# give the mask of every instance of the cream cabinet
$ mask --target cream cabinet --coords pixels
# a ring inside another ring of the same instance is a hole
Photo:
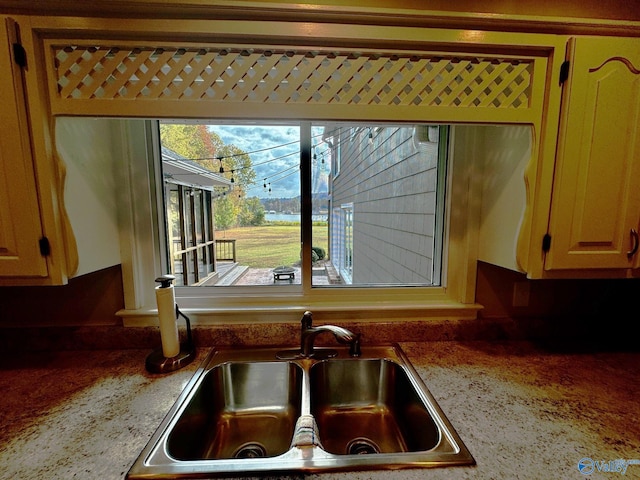
[[[0,277],[17,277],[40,278],[48,276],[48,267],[46,258],[49,248],[48,242],[43,233],[40,214],[28,124],[22,67],[18,64],[22,62],[20,49],[16,46],[16,26],[11,20],[0,17],[2,21],[0,32],[0,69],[3,73],[0,77],[0,154]]]
[[[64,285],[78,270],[78,252],[74,234],[65,207],[65,197],[72,188],[65,185],[67,169],[59,157],[52,140],[55,134],[42,85],[42,70],[35,54],[36,48],[32,40],[30,18],[22,16],[0,16],[0,70],[3,74],[0,79],[0,285]],[[86,204],[85,199],[72,198],[77,203]]]
[[[640,39],[580,37],[570,40],[567,52],[567,76],[563,86],[560,129],[558,139],[549,228],[544,244],[547,251],[544,266],[547,271],[570,269],[627,269],[640,267],[638,231],[640,227]]]

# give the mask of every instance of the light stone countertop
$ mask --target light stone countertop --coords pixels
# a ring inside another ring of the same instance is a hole
[[[297,475],[285,478],[326,480],[361,479],[529,479],[640,478],[640,465],[629,465],[625,475],[618,472],[585,476],[578,471],[578,462],[585,457],[605,462],[640,459],[640,352],[559,353],[538,348],[529,343],[461,342],[401,343],[416,369],[477,462],[477,466],[393,471],[374,471]],[[202,348],[195,362],[180,371],[165,375],[151,375],[143,367],[148,350],[117,350],[34,353],[2,361],[0,372],[0,479],[13,480],[64,479],[101,480],[122,479],[210,348]]]

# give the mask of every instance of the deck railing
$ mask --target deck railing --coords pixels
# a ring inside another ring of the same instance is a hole
[[[236,262],[236,239],[215,239],[216,249],[216,261],[229,261]]]

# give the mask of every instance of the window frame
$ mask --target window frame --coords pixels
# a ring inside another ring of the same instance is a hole
[[[445,215],[442,280],[443,287],[426,286],[362,287],[330,288],[312,285],[312,275],[303,275],[301,285],[230,287],[216,289],[176,287],[176,300],[182,310],[191,313],[193,324],[210,324],[246,322],[299,321],[299,313],[309,309],[329,315],[351,315],[355,312],[362,321],[379,321],[390,318],[407,319],[447,318],[452,319],[464,319],[475,318],[481,306],[475,303],[476,262],[474,254],[478,235],[473,226],[473,204],[469,199],[475,193],[472,188],[458,188],[467,198],[456,197],[456,216]],[[125,291],[125,307],[119,314],[126,326],[155,325],[155,283],[151,282],[166,270],[160,251],[163,241],[157,213],[164,199],[153,193],[153,184],[157,192],[159,182],[155,172],[160,171],[158,131],[154,120],[125,120],[122,125],[123,145],[123,158],[130,176],[128,183],[130,217],[124,220],[131,223],[131,234],[122,236],[123,251],[128,252],[123,261],[123,275]],[[301,190],[311,193],[311,122],[305,121],[301,123]],[[452,185],[468,185],[472,169],[458,161],[459,151],[451,142],[450,153],[450,173],[447,178],[447,190],[451,191]],[[311,202],[302,202],[302,261],[311,264]],[[153,157],[156,162],[141,168],[139,154]],[[149,204],[142,209],[137,202],[146,197]],[[141,152],[140,135],[145,137],[145,151]],[[447,198],[447,212],[451,211],[451,194]],[[451,140],[455,140],[455,128],[451,127]],[[148,217],[144,212],[156,212]],[[309,145],[302,144],[307,138]]]
[[[353,236],[354,208],[353,203],[340,205],[340,226],[342,233],[341,237],[342,239],[340,250],[340,261],[339,265],[340,269],[340,273],[345,279],[348,284],[352,284],[353,280]]]

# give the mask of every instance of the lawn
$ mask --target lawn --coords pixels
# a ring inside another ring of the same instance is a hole
[[[300,224],[269,224],[264,226],[250,227],[242,227],[216,231],[216,239],[235,239],[237,261],[240,265],[244,265],[254,268],[272,268],[282,265],[300,265]],[[314,223],[313,228],[314,247],[320,247],[327,251],[328,226],[324,224],[319,225]]]

